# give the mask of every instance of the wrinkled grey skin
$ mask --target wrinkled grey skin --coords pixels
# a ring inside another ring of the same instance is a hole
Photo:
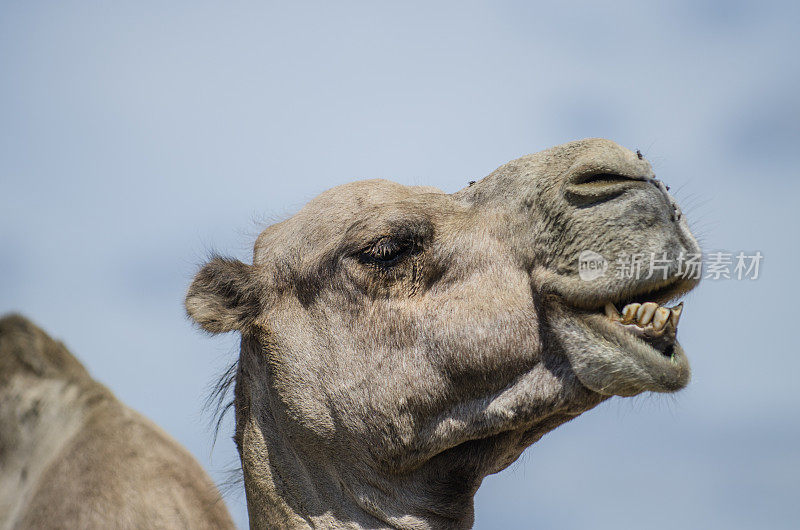
[[[267,228],[256,241],[252,266],[216,256],[198,272],[185,301],[189,315],[209,332],[240,331],[242,343],[235,389],[236,439],[242,461],[251,525],[255,528],[467,528],[473,523],[473,496],[485,476],[502,470],[547,432],[614,395],[631,396],[645,391],[672,392],[687,385],[689,364],[679,346],[670,359],[612,324],[600,311],[606,301],[620,302],[635,296],[662,303],[695,286],[677,277],[674,265],[669,280],[619,280],[612,272],[591,283],[577,277],[577,254],[588,248],[612,259],[621,252],[699,252],[683,216],[646,161],[609,140],[593,139],[570,143],[507,163],[484,179],[452,195],[427,187],[411,187],[380,180],[355,182],[322,193],[290,219]],[[589,175],[614,174],[608,181],[582,183]],[[396,261],[376,261],[388,255]]]
[[[140,528],[233,529],[234,525],[214,484],[189,453],[158,427],[117,400],[109,390],[95,381],[61,343],[53,340],[29,321],[19,316],[0,318],[0,529],[127,529]]]

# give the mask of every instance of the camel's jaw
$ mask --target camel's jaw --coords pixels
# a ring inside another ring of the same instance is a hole
[[[676,337],[683,304],[667,307],[667,302],[694,287],[695,283],[675,282],[656,291],[645,291],[640,295],[622,299],[612,297],[601,308],[583,309],[567,304],[561,299],[550,304],[550,326],[577,376],[587,388],[604,395],[634,395],[645,391],[674,392],[685,387],[690,379],[689,361]]]

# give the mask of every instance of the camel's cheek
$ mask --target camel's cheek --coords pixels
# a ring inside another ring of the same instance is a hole
[[[461,403],[491,396],[537,365],[541,357],[539,324],[526,273],[506,267],[465,279],[429,296],[364,300],[357,310],[340,306],[347,301],[321,293],[318,304],[306,307],[296,304],[280,309],[266,321],[273,352],[264,355],[263,368],[274,398],[280,401],[289,429],[318,444],[369,452],[371,461],[396,462],[419,449],[420,428]]]
[[[464,282],[440,296],[408,303],[388,302],[384,305],[377,305],[356,325],[349,328],[359,334],[355,344],[366,345],[360,366],[351,367],[358,383],[342,389],[342,399],[347,394],[351,409],[340,412],[346,415],[357,409],[364,411],[358,434],[364,439],[381,443],[371,444],[374,459],[395,463],[431,450],[425,443],[426,431],[435,427],[442,418],[459,416],[464,429],[470,429],[472,412],[464,408],[463,404],[484,402],[535,368],[541,361],[540,333],[536,309],[531,297],[527,274],[508,274],[494,276],[505,285],[500,291],[485,277],[474,283]],[[459,439],[460,433],[456,429],[448,435]],[[482,407],[476,405],[474,413],[479,416]]]
[[[522,270],[502,264],[454,285],[446,291],[427,300],[419,320],[422,325],[419,340],[424,346],[427,356],[438,371],[449,374],[455,386],[466,385],[479,392],[496,387],[502,388],[510,380],[530,369],[540,358],[540,323],[530,287],[530,277]]]

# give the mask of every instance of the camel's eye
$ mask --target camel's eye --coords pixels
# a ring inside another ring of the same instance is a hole
[[[628,182],[632,180],[640,180],[638,179],[611,173],[597,173],[595,174],[587,174],[575,179],[573,183],[576,184],[588,185],[597,184],[612,184]]]
[[[399,240],[389,237],[382,237],[361,252],[360,256],[361,262],[371,263],[383,266],[390,266],[395,264],[410,253],[414,246],[412,242],[407,240]]]

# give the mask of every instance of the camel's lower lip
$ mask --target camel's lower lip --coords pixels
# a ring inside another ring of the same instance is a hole
[[[643,330],[635,325],[631,324],[626,325],[618,322],[615,325],[624,330],[625,333],[629,333],[643,341],[646,344],[665,357],[671,358],[674,354],[677,341],[674,335],[652,335]]]
[[[584,314],[584,321],[607,341],[615,345],[621,350],[638,359],[659,382],[658,388],[648,388],[651,390],[671,392],[683,388],[688,382],[689,371],[687,358],[682,347],[676,338],[675,329],[661,334],[654,334],[651,325],[642,327],[634,323],[627,324],[622,321],[613,319],[602,313]]]

